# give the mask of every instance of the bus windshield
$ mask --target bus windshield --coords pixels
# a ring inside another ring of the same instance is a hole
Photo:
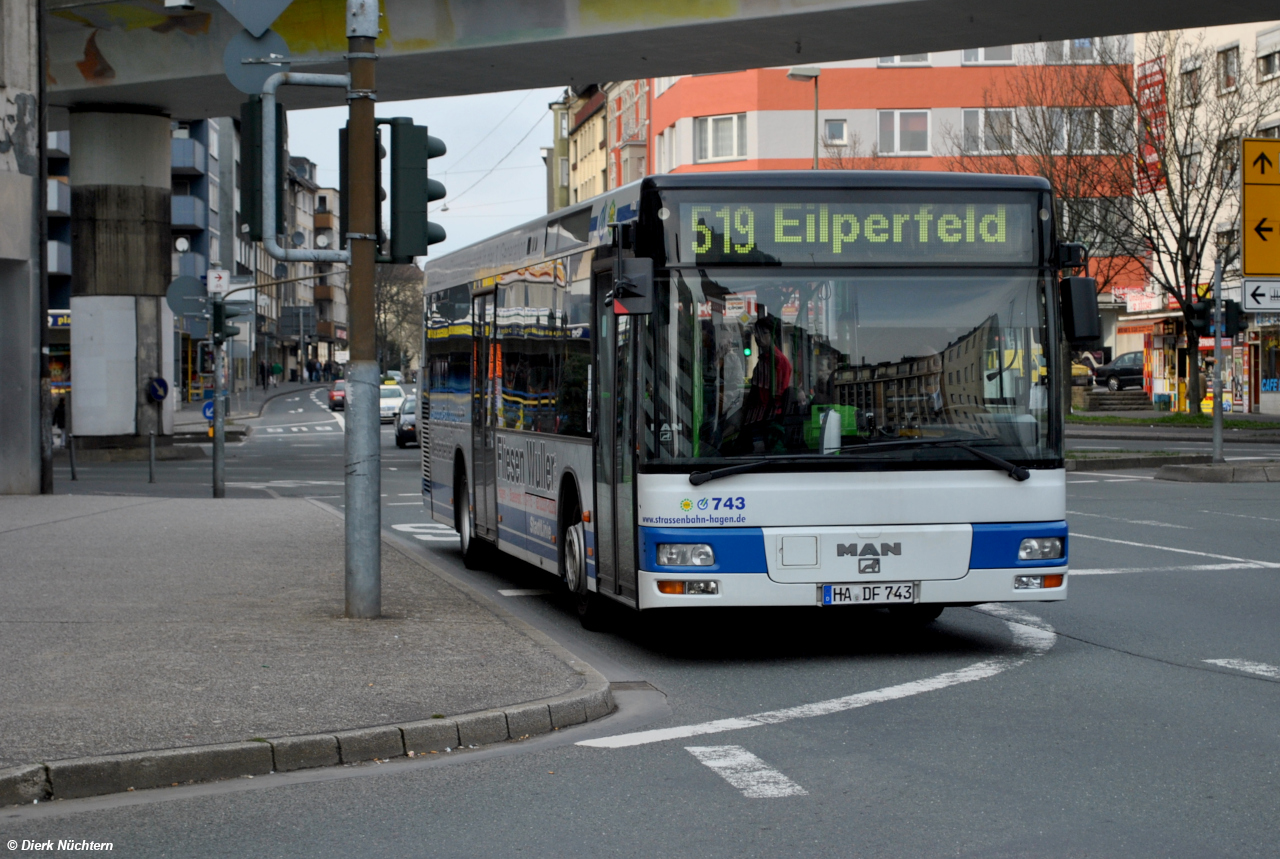
[[[890,270],[701,269],[671,271],[659,281],[657,308],[651,318],[652,350],[644,363],[645,457],[647,464],[709,463],[762,457],[831,456],[860,461],[955,462],[973,458],[955,447],[929,445],[925,440],[959,440],[1013,461],[1048,466],[1060,458],[1059,441],[1049,428],[1054,387],[1045,306],[1046,276],[1034,269]],[[918,438],[922,444],[874,446],[873,442]]]

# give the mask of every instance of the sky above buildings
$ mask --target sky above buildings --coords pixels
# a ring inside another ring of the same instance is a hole
[[[540,149],[551,144],[553,129],[548,104],[562,95],[563,87],[377,104],[379,117],[409,116],[447,144],[448,154],[430,162],[430,175],[444,183],[449,193],[443,202],[449,208],[435,216],[449,234],[446,242],[431,247],[433,256],[456,250],[546,213],[546,175]],[[347,110],[343,107],[289,111],[289,149],[292,156],[305,156],[317,164],[317,177],[320,185],[338,187],[338,129],[346,122]],[[390,134],[384,130],[384,146]],[[439,210],[441,201],[431,205]]]

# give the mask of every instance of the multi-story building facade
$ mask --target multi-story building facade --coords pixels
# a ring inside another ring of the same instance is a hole
[[[343,264],[319,263],[314,266],[317,274],[313,289],[317,320],[317,359],[323,364],[338,361],[339,353],[348,349],[348,309],[345,268]],[[314,233],[311,245],[322,250],[338,246],[342,227],[339,216],[339,193],[337,189],[320,187],[316,191],[313,219]]]
[[[609,189],[608,131],[606,105],[607,95],[599,86],[592,84],[568,98],[569,128],[569,204],[576,203],[593,197]]]
[[[547,211],[551,212],[568,205],[570,201],[570,120],[569,101],[571,96],[567,91],[563,98],[548,105],[552,113],[553,123],[552,146],[542,148],[542,157],[546,167],[547,187]]]

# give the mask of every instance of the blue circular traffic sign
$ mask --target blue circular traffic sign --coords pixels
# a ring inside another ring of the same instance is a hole
[[[162,378],[154,378],[149,381],[147,391],[148,397],[154,402],[158,403],[166,399],[169,393],[169,386],[166,380]]]
[[[210,400],[205,402],[202,409],[204,418],[210,421],[214,420],[215,404],[213,400]]]

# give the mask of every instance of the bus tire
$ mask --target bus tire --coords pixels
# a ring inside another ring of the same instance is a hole
[[[941,604],[922,604],[894,605],[889,607],[890,616],[896,620],[909,624],[922,626],[933,622],[941,615],[946,606]]]
[[[454,480],[455,496],[455,528],[459,534],[463,563],[468,569],[479,570],[483,568],[484,559],[483,542],[475,537],[474,514],[470,500],[465,474],[460,468]]]

